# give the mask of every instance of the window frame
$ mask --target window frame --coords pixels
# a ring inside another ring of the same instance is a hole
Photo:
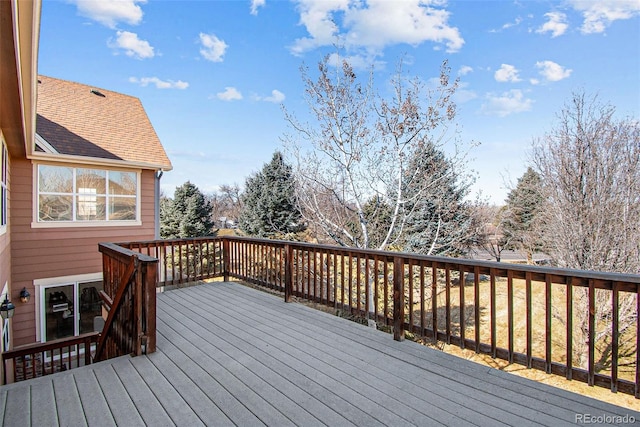
[[[7,147],[4,140],[3,134],[0,131],[0,235],[5,234],[7,230],[9,213],[8,203],[9,195],[8,197],[9,189],[9,156]]]
[[[33,163],[33,209],[32,228],[89,227],[97,226],[101,227],[136,226],[142,225],[141,216],[141,197],[142,171],[138,169],[129,169],[109,167],[98,165],[89,165],[58,163]],[[79,192],[77,171],[81,169],[90,169],[105,172],[105,194],[97,194],[96,197],[105,197],[105,219],[93,220],[78,219],[78,204],[80,200],[95,195],[84,192]],[[70,193],[40,192],[40,167],[55,167],[71,169],[73,183]],[[71,197],[71,220],[64,220],[44,221],[40,219],[40,195],[63,195]],[[134,173],[136,178],[136,191],[134,195],[109,194],[109,173]],[[125,220],[109,219],[109,202],[116,198],[123,198],[135,200],[135,219]]]
[[[93,273],[58,277],[33,280],[36,297],[35,307],[36,311],[36,342],[46,343],[46,316],[45,292],[48,288],[64,286],[73,286],[74,292],[73,298],[74,316],[74,337],[79,335],[79,324],[78,309],[80,300],[79,289],[81,284],[90,282],[103,280],[103,273]]]

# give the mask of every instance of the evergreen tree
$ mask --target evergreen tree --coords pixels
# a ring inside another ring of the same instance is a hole
[[[211,206],[201,191],[193,184],[188,181],[181,186],[176,188],[173,200],[165,198],[161,199],[160,205],[161,215],[161,237],[166,239],[192,237],[208,236],[212,234],[214,224],[211,218]]]
[[[530,167],[518,181],[516,187],[510,191],[506,199],[507,207],[503,225],[504,235],[509,242],[509,248],[524,251],[530,264],[533,260],[533,253],[541,249],[540,210],[544,200],[540,175]]]
[[[302,216],[295,197],[294,180],[291,167],[285,163],[282,153],[276,150],[270,163],[265,164],[261,171],[247,178],[242,199],[243,208],[239,220],[239,228],[247,234],[253,236],[273,238],[289,238],[291,233],[295,233],[304,229],[301,225]]]
[[[435,255],[455,256],[467,253],[470,248],[477,243],[478,236],[471,203],[464,201],[470,184],[462,181],[445,154],[431,143],[427,142],[418,148],[412,155],[403,177],[406,197],[405,209],[408,217],[401,239],[404,251]]]

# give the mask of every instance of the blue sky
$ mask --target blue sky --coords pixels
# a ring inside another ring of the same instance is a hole
[[[365,74],[367,64],[376,63],[375,82],[382,91],[400,58],[404,58],[408,73],[427,80],[437,76],[441,62],[447,58],[454,74],[462,80],[457,97],[462,142],[480,142],[471,152],[469,165],[479,176],[473,191],[480,191],[494,203],[502,203],[506,195],[505,181],[514,181],[525,172],[531,140],[550,130],[558,113],[574,91],[583,90],[616,107],[619,115],[640,118],[640,1],[572,1],[316,0],[211,0],[191,1],[89,0],[65,1],[43,0],[38,73],[128,94],[140,98],[175,168],[163,176],[163,191],[172,196],[175,187],[189,180],[208,193],[223,184],[243,184],[247,175],[260,169],[282,145],[281,137],[288,130],[280,105],[302,117],[308,110],[302,98],[304,89],[299,69],[303,63],[313,68],[323,56],[334,52],[337,40],[360,74]]]

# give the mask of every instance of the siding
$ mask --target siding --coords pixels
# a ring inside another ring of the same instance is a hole
[[[26,287],[33,296],[29,303],[23,304],[18,301],[13,322],[13,332],[14,346],[35,342],[36,332],[35,292],[33,281],[37,279],[101,272],[102,268],[101,256],[98,250],[98,243],[124,241],[153,239],[155,227],[154,206],[154,171],[144,170],[141,176],[141,226],[118,226],[70,228],[32,228],[33,208],[33,166],[30,160],[23,159],[15,159],[12,165],[13,199],[11,218],[12,223],[11,236],[12,241],[11,248],[12,289],[19,290]]]
[[[11,223],[10,218],[11,178],[11,168],[12,162],[11,155],[9,152],[8,166],[9,170],[7,176],[7,203],[7,220],[8,222],[4,233],[0,234],[0,292],[5,283],[11,283],[11,246],[10,229]],[[4,142],[2,131],[0,129],[0,142]],[[14,299],[11,295],[9,299],[13,300]],[[10,291],[12,289],[10,285],[9,287]]]

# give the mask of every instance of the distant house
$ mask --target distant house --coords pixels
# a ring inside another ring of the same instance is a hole
[[[154,239],[157,233],[159,181],[162,171],[170,170],[172,166],[149,120],[139,99],[100,88],[35,74],[35,55],[37,51],[37,29],[40,12],[33,7],[31,20],[24,20],[35,34],[30,46],[24,46],[24,53],[11,55],[5,44],[5,35],[10,29],[2,26],[2,109],[2,222],[0,230],[0,283],[16,306],[15,315],[4,327],[5,347],[46,341],[93,331],[93,319],[101,313],[97,295],[102,285],[101,257],[97,249],[98,242]],[[27,75],[16,79],[23,87],[10,94],[3,88],[24,71],[21,63],[25,57],[32,67]],[[27,2],[1,2],[0,11],[3,24],[11,8],[22,9]],[[23,288],[31,294],[30,302],[21,303],[18,296]],[[21,30],[22,20],[14,23],[12,38]],[[12,123],[7,119],[21,117],[22,123]],[[13,67],[13,77],[6,71]],[[22,132],[13,130],[21,125]]]

